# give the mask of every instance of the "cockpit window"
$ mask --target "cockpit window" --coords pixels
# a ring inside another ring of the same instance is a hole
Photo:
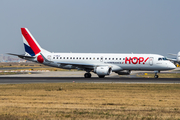
[[[164,57],[165,58],[158,58],[158,61],[163,60],[168,60],[168,59]]]
[[[158,61],[162,60],[162,58],[158,58]]]
[[[169,60],[167,58],[163,58],[163,60]]]

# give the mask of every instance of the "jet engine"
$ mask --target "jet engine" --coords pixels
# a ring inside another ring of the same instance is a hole
[[[112,73],[112,68],[107,66],[98,66],[100,67],[96,67],[94,70],[94,71],[98,76],[102,76],[109,75]]]
[[[117,71],[116,73],[120,75],[130,75],[131,71],[129,70],[124,70],[122,71]]]

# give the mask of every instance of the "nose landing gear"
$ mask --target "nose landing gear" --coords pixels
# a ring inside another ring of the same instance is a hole
[[[158,78],[158,75],[155,75],[154,78]]]
[[[155,71],[154,79],[155,77],[157,79],[159,76],[156,74],[161,72],[160,71]]]

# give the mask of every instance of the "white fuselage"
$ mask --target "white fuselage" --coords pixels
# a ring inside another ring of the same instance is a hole
[[[52,54],[47,54],[46,57],[49,61],[53,61],[53,63],[44,63],[44,64],[67,69],[77,69],[77,67],[75,66],[83,65],[91,69],[93,69],[93,67],[102,66],[107,66],[111,67],[113,72],[115,71],[128,70],[170,70],[175,68],[174,64],[169,61],[165,59],[163,59],[164,57],[160,55],[154,54],[110,54],[90,53],[50,53]],[[66,63],[65,65],[61,65],[61,63]],[[157,60],[160,58],[162,58],[161,60]],[[83,66],[80,66],[80,68],[83,68]]]

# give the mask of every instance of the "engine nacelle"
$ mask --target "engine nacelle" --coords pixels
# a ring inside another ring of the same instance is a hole
[[[124,70],[122,71],[117,71],[116,73],[119,75],[130,75],[131,71],[129,70]]]
[[[100,67],[96,67],[94,70],[95,73],[100,76],[109,75],[112,73],[112,68],[107,66],[98,66]]]

